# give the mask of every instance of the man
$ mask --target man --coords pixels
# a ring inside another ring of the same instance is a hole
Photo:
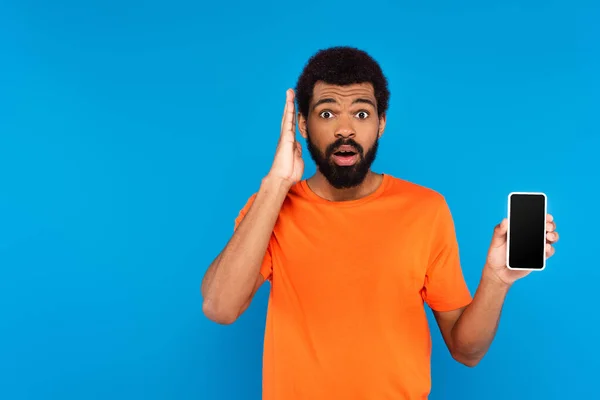
[[[371,170],[380,137],[384,132],[389,95],[386,79],[377,63],[365,52],[345,46],[318,51],[309,61],[299,79],[296,89],[299,110],[297,117],[299,130],[318,168],[316,174],[302,181],[304,165],[300,143],[296,141],[294,91],[288,90],[279,141],[272,167],[237,218],[233,237],[209,267],[201,284],[205,316],[221,324],[232,324],[248,307],[257,289],[268,279],[271,285],[264,346],[263,393],[264,400],[327,399],[426,399],[430,391],[430,338],[424,304],[431,308],[451,356],[464,365],[475,366],[488,350],[494,336],[505,296],[513,283],[528,274],[506,268],[506,219],[495,227],[478,289],[472,297],[462,275],[452,217],[444,197],[431,189]],[[547,257],[554,253],[553,243],[559,238],[551,215],[547,217]]]

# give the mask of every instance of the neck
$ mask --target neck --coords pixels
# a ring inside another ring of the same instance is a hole
[[[345,201],[356,200],[369,195],[375,191],[376,191],[381,183],[384,175],[369,171],[361,184],[352,188],[342,189],[338,189],[332,186],[321,172],[317,170],[317,172],[311,177],[307,179],[307,183],[312,191],[320,197],[330,201]]]

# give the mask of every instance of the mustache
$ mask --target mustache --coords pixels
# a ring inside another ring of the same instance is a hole
[[[329,145],[328,146],[325,152],[326,157],[329,157],[333,155],[334,151],[338,148],[343,145],[347,145],[353,147],[358,154],[359,154],[362,159],[364,155],[364,150],[362,146],[351,138],[347,139],[343,138],[339,138],[334,142]]]

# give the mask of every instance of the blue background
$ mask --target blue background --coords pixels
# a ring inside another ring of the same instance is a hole
[[[429,2],[307,2],[63,1],[6,1],[0,6],[0,399],[260,399],[262,338],[268,286],[262,287],[250,309],[232,326],[218,326],[202,316],[199,286],[206,268],[231,235],[235,216],[268,170],[275,148],[286,89],[293,86],[306,60],[318,49],[343,43],[368,50],[383,66],[392,90],[388,123],[375,169],[434,188],[446,196],[454,214],[466,279],[472,291],[476,289],[494,225],[506,215],[506,195],[512,190],[546,191],[562,237],[546,270],[518,282],[508,295],[497,337],[486,358],[473,370],[453,362],[433,324],[433,399],[571,399],[594,394],[600,355],[598,336],[598,205],[599,97],[598,4],[571,1]],[[315,172],[308,160],[305,177]]]

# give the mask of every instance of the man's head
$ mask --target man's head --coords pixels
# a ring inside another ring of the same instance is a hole
[[[387,81],[378,63],[364,51],[349,47],[333,47],[318,52],[310,58],[299,79],[295,91],[298,104],[298,119],[300,132],[307,141],[307,147],[320,172],[325,176],[331,185],[337,188],[350,188],[362,183],[376,157],[378,141],[384,130],[389,96]]]

